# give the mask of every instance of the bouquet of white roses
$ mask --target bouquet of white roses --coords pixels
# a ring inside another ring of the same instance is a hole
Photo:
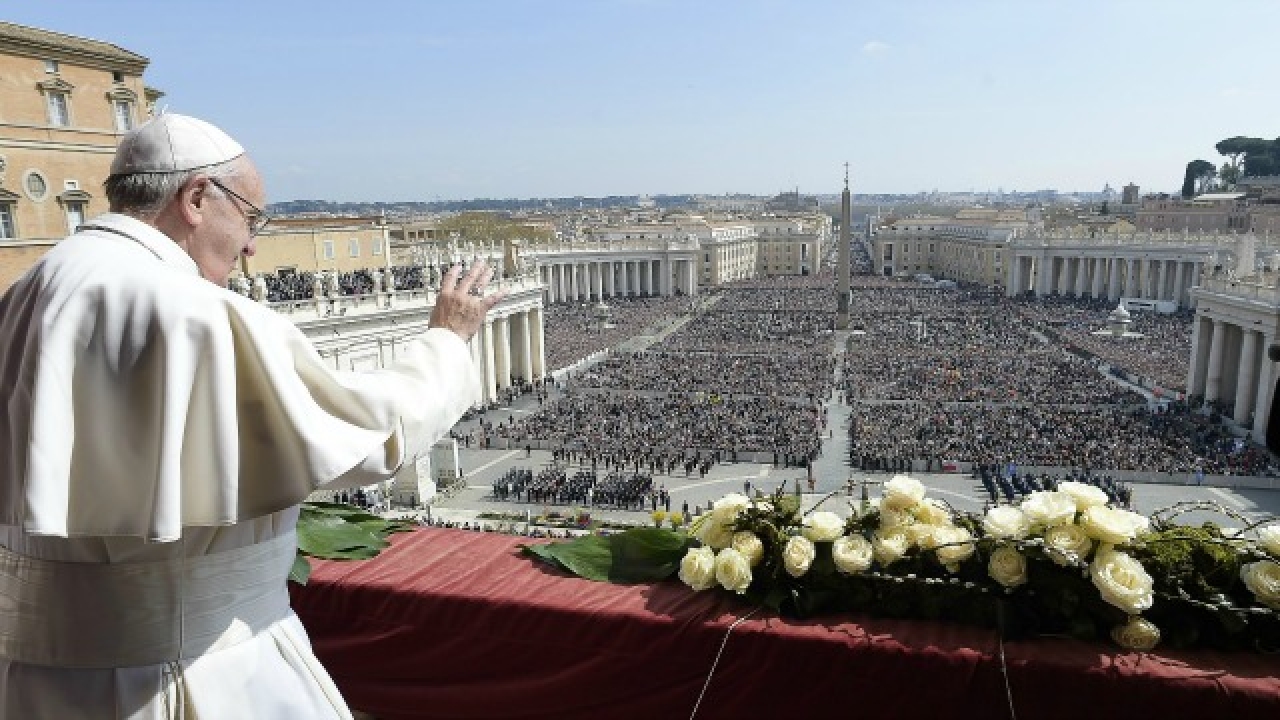
[[[1009,634],[1052,633],[1091,637],[1107,634],[1127,649],[1150,650],[1163,638],[1174,645],[1276,650],[1280,645],[1280,525],[1257,523],[1231,534],[1210,523],[1195,528],[1172,523],[1177,514],[1200,505],[1179,506],[1148,517],[1109,505],[1106,494],[1094,486],[1064,481],[1055,491],[1033,492],[1016,505],[997,505],[982,515],[957,513],[942,501],[926,497],[926,488],[913,478],[899,474],[884,484],[881,498],[852,507],[848,517],[816,507],[802,514],[797,497],[779,490],[770,496],[727,495],[692,523],[690,536],[672,537],[649,569],[670,568],[695,592],[720,588],[788,615],[809,616],[829,612],[855,611],[996,625]],[[554,548],[536,553],[556,563]]]

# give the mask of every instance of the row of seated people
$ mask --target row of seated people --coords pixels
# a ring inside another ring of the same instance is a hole
[[[1129,508],[1132,500],[1132,486],[1118,482],[1108,475],[1100,476],[1087,472],[1077,474],[1070,473],[1062,477],[1056,477],[1046,473],[1039,476],[1030,473],[1020,475],[1015,472],[1006,476],[982,464],[975,473],[979,478],[992,503],[999,503],[1002,495],[1005,502],[1010,503],[1034,492],[1057,490],[1060,482],[1070,481],[1098,487],[1107,495],[1110,503]]]
[[[530,468],[512,468],[492,484],[492,498],[501,501],[585,505],[632,509],[643,509],[646,499],[653,493],[652,475],[615,471],[607,473],[602,480],[596,472],[581,470],[569,475],[564,466],[554,464],[535,474]]]

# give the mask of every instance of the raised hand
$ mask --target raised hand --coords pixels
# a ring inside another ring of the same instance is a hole
[[[472,265],[465,275],[461,276],[461,266],[454,264],[446,273],[441,282],[441,287],[428,324],[434,328],[438,327],[452,330],[465,341],[469,341],[481,326],[489,310],[508,295],[505,290],[486,296],[483,292],[494,275],[485,262],[481,260]]]

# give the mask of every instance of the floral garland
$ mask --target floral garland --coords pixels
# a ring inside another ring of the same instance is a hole
[[[720,587],[780,613],[804,617],[846,611],[976,623],[1000,628],[1006,635],[1067,634],[1085,639],[1108,635],[1122,647],[1146,652],[1163,641],[1172,646],[1280,651],[1280,525],[1272,518],[1256,523],[1209,503],[1183,503],[1147,516],[1112,506],[1101,488],[1064,481],[1053,491],[1032,492],[1017,505],[996,505],[982,515],[956,512],[943,501],[927,497],[923,484],[901,474],[884,483],[881,498],[852,505],[849,518],[819,508],[831,495],[803,514],[798,498],[780,489],[771,496],[728,494],[692,523],[691,534],[650,528],[577,543],[612,544],[614,557],[627,557],[627,567],[591,567],[591,557],[610,557],[610,552],[581,553],[570,544],[528,547],[528,551],[583,576],[622,582],[663,577],[664,568],[697,592]],[[1246,525],[1230,532],[1210,522],[1197,527],[1175,524],[1175,517],[1193,509],[1214,509]]]

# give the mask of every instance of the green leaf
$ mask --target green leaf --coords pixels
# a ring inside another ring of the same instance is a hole
[[[648,527],[631,529],[619,534],[608,536],[611,549],[612,561],[608,579],[612,582],[623,583],[653,582],[665,579],[676,573],[689,545],[687,537],[681,532]]]
[[[522,546],[525,553],[586,579],[624,584],[659,581],[674,575],[690,543],[684,533],[658,528],[644,527],[630,529],[622,533],[607,536],[583,535],[571,541]]]
[[[389,544],[386,540],[358,525],[347,522],[340,517],[321,513],[308,513],[304,511],[300,516],[297,528],[299,551],[309,556],[331,559],[366,559],[374,557]]]
[[[303,554],[296,555],[288,577],[289,580],[299,585],[306,585],[312,570],[310,563]]]

